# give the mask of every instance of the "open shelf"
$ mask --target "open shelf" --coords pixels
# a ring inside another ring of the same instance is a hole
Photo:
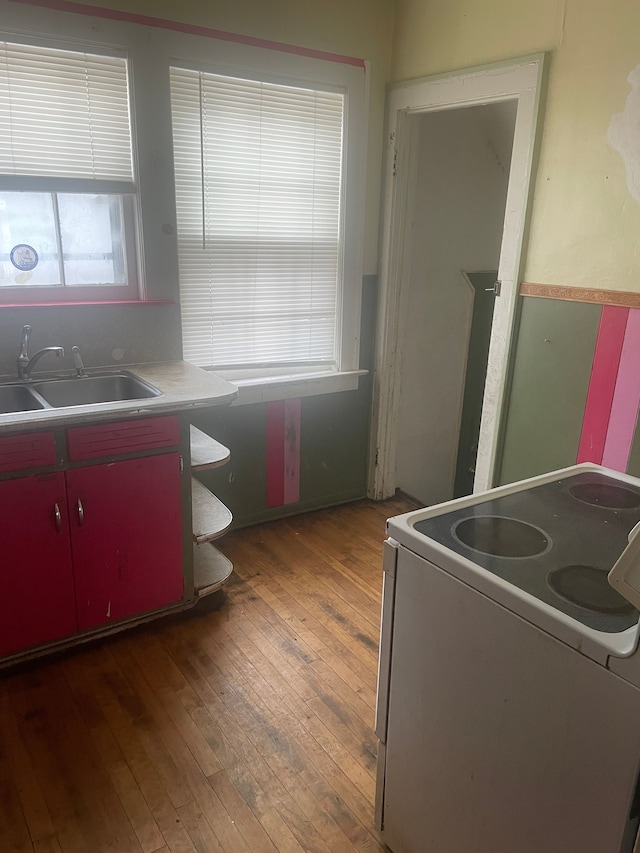
[[[194,472],[215,468],[226,463],[230,457],[230,453],[229,449],[191,424],[190,431],[191,461],[191,468]]]
[[[206,542],[200,545],[194,543],[194,584],[196,596],[203,597],[219,590],[229,578],[233,570],[232,563],[212,544]]]
[[[193,540],[194,591],[198,599],[219,590],[232,574],[233,565],[211,542],[225,534],[232,522],[232,515],[229,509],[193,475],[191,481]],[[226,463],[230,457],[229,449],[191,424],[190,431],[191,474],[219,467]]]
[[[192,512],[193,534],[194,541],[199,544],[214,540],[223,535],[230,526],[232,521],[232,515],[229,509],[214,495],[196,479],[192,477]]]

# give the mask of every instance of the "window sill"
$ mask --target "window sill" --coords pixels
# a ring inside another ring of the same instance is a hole
[[[233,406],[244,405],[346,391],[357,390],[360,377],[368,374],[368,370],[355,370],[351,371],[298,374],[269,377],[236,379],[225,371],[216,371],[216,374],[238,386],[238,395],[231,404]]]
[[[131,306],[148,306],[171,305],[175,304],[174,300],[125,300],[114,300],[72,301],[66,302],[60,301],[48,302],[44,301],[40,302],[31,301],[27,302],[22,302],[0,303],[0,308],[38,308],[61,307],[65,308],[72,307],[83,307],[128,305]]]

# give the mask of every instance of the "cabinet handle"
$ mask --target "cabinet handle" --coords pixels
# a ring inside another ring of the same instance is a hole
[[[78,519],[79,526],[82,526],[84,523],[84,509],[81,501],[78,497],[77,501]]]
[[[61,512],[59,506],[56,501],[54,504],[54,514],[56,531],[61,532],[62,521]]]

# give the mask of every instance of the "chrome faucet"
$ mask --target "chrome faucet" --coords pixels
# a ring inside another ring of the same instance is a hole
[[[32,329],[28,324],[23,327],[19,353],[17,359],[17,366],[18,378],[22,381],[28,380],[35,365],[43,355],[49,352],[54,352],[58,358],[64,356],[64,347],[54,346],[44,348],[36,352],[34,356],[29,357],[28,352],[28,347]]]

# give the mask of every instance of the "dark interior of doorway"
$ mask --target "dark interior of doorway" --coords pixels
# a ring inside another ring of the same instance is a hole
[[[483,271],[479,272],[464,272],[474,290],[474,302],[468,350],[454,488],[454,497],[461,497],[473,493],[473,488],[480,430],[481,417],[495,298],[495,285],[497,278],[497,271]]]

